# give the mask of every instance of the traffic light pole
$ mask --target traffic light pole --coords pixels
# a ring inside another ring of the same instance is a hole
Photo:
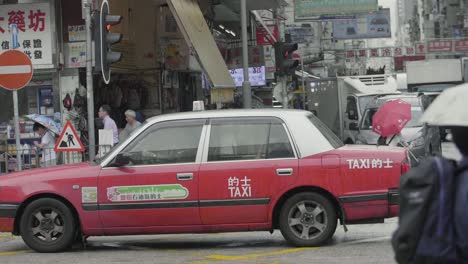
[[[252,102],[251,89],[249,79],[249,67],[248,50],[248,46],[247,23],[247,15],[246,0],[241,0],[241,19],[242,41],[243,64],[244,77],[243,88],[243,107],[247,109],[252,108]]]
[[[92,10],[90,0],[83,0],[83,6],[85,15],[86,31],[86,63],[87,95],[87,101],[88,123],[88,137],[89,153],[89,157],[90,161],[93,161],[95,157],[95,135],[94,112],[94,102],[93,81],[93,77],[92,72],[93,68],[92,63],[93,58],[92,57],[92,33],[91,12]]]
[[[302,101],[303,110],[306,110],[306,91],[305,82],[304,73],[305,75],[304,68],[304,59],[303,61],[304,55],[304,49],[303,49],[300,56],[301,60],[301,65],[302,83],[302,93],[303,103]]]
[[[278,13],[276,15],[278,29],[279,37],[279,41],[284,41],[285,39],[285,28],[284,23],[281,22],[281,20],[284,16],[285,11],[283,6],[282,6],[278,9]],[[284,109],[288,109],[288,105],[287,84],[287,76],[280,76],[278,81],[282,82],[281,83],[282,91],[282,104]]]

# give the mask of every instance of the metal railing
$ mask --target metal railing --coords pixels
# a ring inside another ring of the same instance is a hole
[[[67,164],[74,164],[89,161],[89,146],[85,146],[85,152],[62,152],[56,153],[53,148],[46,148],[36,149],[26,148],[17,150],[16,147],[12,148],[7,148],[5,152],[0,154],[0,175],[18,171],[18,159],[21,159],[21,170],[27,170],[31,169],[49,167]],[[109,145],[95,145],[96,153],[101,157],[113,147]]]

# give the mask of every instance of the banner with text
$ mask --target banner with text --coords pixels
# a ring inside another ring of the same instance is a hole
[[[51,19],[52,15],[50,3],[31,3],[29,4],[1,5],[0,12],[0,52],[16,49],[24,52],[32,61],[33,65],[47,65],[53,69],[52,34],[56,29],[52,29]]]
[[[351,39],[374,38],[391,38],[391,30],[390,9],[382,9],[377,12],[363,15],[359,15],[354,19],[339,20],[333,21],[333,34],[334,38],[339,39]]]
[[[294,0],[294,12],[296,20],[315,19],[325,19],[329,16],[338,15],[350,15],[374,12],[378,10],[378,0]]]
[[[433,54],[456,55],[460,55],[468,53],[468,40],[433,40],[425,42],[419,42],[413,47],[393,47],[371,48],[361,49],[345,50],[344,58],[361,58],[384,57],[398,57],[407,56],[424,55]]]

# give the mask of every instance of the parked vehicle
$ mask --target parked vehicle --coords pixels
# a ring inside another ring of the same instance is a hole
[[[377,97],[393,94],[399,94],[398,87],[395,78],[389,75],[368,75],[364,76],[346,76],[333,79],[323,79],[315,83],[315,86],[307,97],[310,98],[309,104],[309,110],[316,112],[319,119],[323,122],[346,144],[355,144],[358,131],[358,126],[361,119],[362,115],[368,104],[372,102]]]
[[[419,160],[428,156],[441,154],[441,144],[439,131],[437,127],[429,126],[419,121],[425,109],[429,106],[430,100],[427,96],[413,93],[411,94],[391,95],[378,98],[374,103],[370,104],[365,111],[359,127],[358,144],[376,145],[379,138],[378,134],[372,131],[372,118],[379,108],[386,102],[399,99],[411,104],[411,109],[412,119],[404,128],[401,133],[401,138],[394,138],[390,143],[390,144],[402,146],[400,139],[410,146],[411,153]],[[413,164],[419,163],[414,159],[412,159]]]
[[[280,229],[284,237],[294,246],[311,246],[322,245],[334,235],[338,218],[342,224],[378,222],[397,215],[399,177],[410,169],[406,149],[395,147],[345,146],[327,127],[310,112],[297,110],[265,109],[261,110],[229,110],[182,113],[157,116],[148,120],[128,138],[115,147],[105,156],[94,162],[33,170],[9,174],[0,178],[0,232],[11,232],[15,235],[20,235],[28,246],[39,252],[55,252],[67,249],[77,237],[150,234],[252,231]]]
[[[406,67],[408,91],[412,92],[416,92],[426,86],[431,85],[429,86],[437,85],[441,86],[445,85],[449,87],[463,82],[462,65],[460,59],[430,59],[432,60],[416,61],[406,61]]]
[[[463,67],[461,59],[430,59],[432,60],[416,61],[410,61],[406,62],[406,70],[408,91],[423,93],[431,98],[431,102],[443,91],[463,82]],[[447,133],[446,128],[441,128],[441,138],[444,139]]]
[[[416,88],[418,93],[423,94],[429,97],[430,104],[431,103],[444,91],[457,85],[453,84],[433,84],[431,85],[425,85],[417,86],[416,85],[415,90]],[[447,136],[449,132],[449,128],[447,127],[439,127],[440,135],[442,141],[446,140]]]

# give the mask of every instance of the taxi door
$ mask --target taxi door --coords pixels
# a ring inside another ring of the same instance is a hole
[[[282,190],[295,182],[298,174],[298,159],[285,125],[277,118],[221,118],[211,120],[208,132],[199,174],[200,215],[203,224],[209,225],[226,224],[267,223],[272,204],[271,203],[275,196],[280,194]]]
[[[173,121],[154,124],[141,133],[124,148],[107,166],[103,168],[99,177],[98,211],[104,228],[115,227],[140,227],[163,226],[200,225],[200,220],[198,204],[198,174],[200,155],[198,151],[201,139],[205,129],[205,120],[196,120],[194,121]],[[129,164],[122,166],[122,161]]]

